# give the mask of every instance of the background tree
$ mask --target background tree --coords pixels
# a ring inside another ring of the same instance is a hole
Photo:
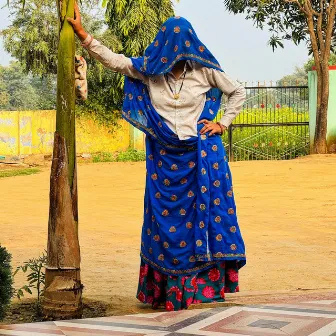
[[[304,69],[306,72],[307,73],[313,69],[315,64],[314,58],[310,58],[304,65]],[[331,53],[328,64],[331,66],[332,66],[336,65],[336,55],[335,53]]]
[[[224,0],[225,5],[230,12],[235,13],[245,13],[247,19],[252,19],[258,28],[268,27],[271,34],[269,43],[273,49],[279,46],[284,47],[283,40],[291,40],[296,44],[303,42],[307,43],[313,56],[316,68],[318,81],[317,86],[317,99],[316,126],[314,144],[314,153],[327,153],[326,135],[327,129],[327,116],[329,93],[329,73],[328,64],[332,47],[332,39],[335,33],[335,24],[336,0],[267,0],[263,1],[239,0]]]
[[[145,48],[152,42],[163,22],[174,14],[173,8],[171,0],[132,0],[128,1],[122,0],[103,0],[103,7],[106,7],[106,11],[105,15],[108,26],[122,44],[124,53],[129,56],[137,56],[142,55]]]
[[[36,93],[32,86],[30,85],[29,78],[25,76],[19,63],[14,63],[12,61],[11,66],[7,67],[0,66],[0,80],[2,101],[1,108],[6,109],[14,108],[23,109],[33,107],[38,98]]]
[[[312,70],[314,66],[315,63],[313,58],[311,58],[302,66],[297,66],[292,74],[287,75],[282,77],[278,82],[279,85],[308,85],[308,72]],[[332,53],[330,56],[329,61],[329,66],[336,65],[336,54]]]
[[[11,0],[9,9],[12,20],[9,26],[1,31],[4,42],[4,48],[8,52],[21,63],[24,68],[26,73],[31,73],[37,76],[48,76],[57,74],[57,65],[59,34],[59,21],[57,9],[54,0]],[[82,12],[84,23],[86,28],[96,34],[101,31],[104,23],[104,12],[88,0],[83,0],[83,7],[86,9]],[[80,43],[76,41],[77,51],[82,50]],[[24,10],[21,8],[24,1]]]
[[[54,94],[54,99],[56,103],[57,46],[58,44],[58,15],[54,0],[25,0],[25,11],[22,10],[22,0],[14,0],[10,2],[10,10],[12,21],[8,28],[1,31],[4,42],[4,48],[15,58],[21,63],[25,73],[30,76],[33,75],[35,84],[42,83],[47,79],[50,84],[54,83],[54,88],[49,91]],[[96,120],[112,126],[116,120],[116,115],[111,112],[117,107],[114,102],[115,98],[111,97],[111,94],[102,95],[102,86],[109,79],[108,88],[115,87],[113,83],[113,73],[110,71],[102,71],[102,66],[97,62],[89,57],[87,53],[81,46],[78,40],[76,40],[76,52],[83,55],[89,63],[88,76],[90,95],[90,99],[85,102],[80,102],[77,111],[80,114],[88,114],[93,116]],[[85,28],[109,47],[116,51],[120,51],[121,45],[104,23],[104,10],[87,1],[83,1],[83,6],[84,10],[82,11]]]
[[[11,62],[9,66],[0,66],[0,110],[40,110],[55,109],[56,103],[56,92],[55,80],[52,78],[39,78],[25,73],[23,67],[19,62],[15,61],[16,62]]]
[[[278,84],[283,86],[294,85],[308,85],[308,75],[306,71],[304,66],[300,67],[297,66],[292,74],[284,76],[278,81]]]

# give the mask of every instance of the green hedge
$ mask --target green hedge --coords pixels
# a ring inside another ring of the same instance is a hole
[[[309,121],[309,110],[297,111],[296,109],[288,107],[278,108],[280,109],[270,108],[265,109],[258,108],[244,109],[234,120],[233,124],[247,124],[258,123],[281,122],[298,122]],[[216,119],[216,121],[220,119],[224,112],[220,110]]]
[[[4,247],[0,246],[0,321],[4,318],[7,308],[13,294],[13,286],[12,288],[13,282],[11,264],[11,256]]]
[[[232,135],[233,145],[233,152],[234,160],[254,160],[277,159],[290,159],[309,154],[309,126],[275,126],[269,127],[236,127],[233,131]],[[309,111],[297,112],[291,108],[285,107],[280,109],[255,109],[243,110],[234,121],[233,124],[246,124],[284,122],[288,123],[293,122],[309,122]],[[223,141],[228,151],[228,131],[223,136]],[[220,120],[220,113],[216,120]]]
[[[146,151],[129,148],[125,151],[123,151],[116,154],[107,152],[96,153],[92,155],[93,161],[94,163],[103,162],[133,162],[144,161],[146,160],[146,156],[145,152]]]

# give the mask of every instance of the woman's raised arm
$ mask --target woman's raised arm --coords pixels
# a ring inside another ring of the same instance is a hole
[[[76,2],[75,7],[74,19],[70,18],[67,18],[68,22],[72,25],[75,33],[81,41],[83,46],[87,49],[90,55],[102,63],[106,67],[112,70],[134,78],[139,79],[146,82],[146,78],[134,68],[131,59],[121,54],[114,53],[114,52],[96,40],[89,34],[85,31],[82,25],[80,11],[77,3]]]

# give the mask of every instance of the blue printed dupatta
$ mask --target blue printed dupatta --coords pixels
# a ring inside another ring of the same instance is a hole
[[[147,86],[138,80],[125,77],[125,97],[123,107],[123,116],[126,120],[146,134],[146,162],[147,174],[146,179],[144,221],[142,230],[141,255],[143,260],[154,268],[168,275],[188,275],[210,268],[215,264],[223,260],[236,260],[240,268],[245,264],[245,248],[238,224],[232,186],[232,179],[221,137],[216,135],[210,137],[206,134],[182,140],[168,127],[152,105]],[[146,76],[160,75],[169,72],[178,60],[194,60],[206,66],[222,71],[216,59],[197,37],[191,25],[187,20],[178,17],[169,19],[162,27],[153,43],[146,49],[144,57],[132,59],[133,67]],[[200,119],[213,120],[217,115],[220,105],[222,92],[214,88],[207,93],[205,105]],[[199,132],[203,125],[198,125]]]

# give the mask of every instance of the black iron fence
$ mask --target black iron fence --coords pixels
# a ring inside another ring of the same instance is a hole
[[[309,154],[309,119],[308,86],[246,86],[247,98],[242,111],[234,121],[222,138],[231,161],[250,160],[277,160],[290,159]],[[217,118],[219,120],[225,109],[226,102],[223,100],[223,107]]]

